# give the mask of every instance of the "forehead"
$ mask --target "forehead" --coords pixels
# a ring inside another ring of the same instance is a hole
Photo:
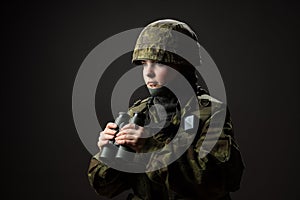
[[[141,63],[158,63],[158,61],[154,60],[147,59],[143,60],[140,60]]]
[[[147,63],[155,63],[163,65],[170,67],[172,66],[170,64],[155,60],[147,59],[144,60],[140,60],[141,65],[142,64]]]

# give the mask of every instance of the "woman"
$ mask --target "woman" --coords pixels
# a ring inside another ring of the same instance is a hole
[[[136,102],[127,112],[131,117],[138,112],[146,113],[145,126],[128,123],[116,132],[117,125],[109,122],[100,134],[98,142],[100,153],[110,141],[114,140],[116,145],[124,146],[137,153],[155,152],[164,149],[160,154],[154,154],[147,161],[147,170],[143,173],[130,173],[115,169],[102,161],[98,154],[91,159],[88,175],[91,184],[100,195],[111,197],[118,195],[125,190],[132,189],[134,193],[129,195],[127,199],[213,199],[224,200],[230,199],[230,192],[235,191],[239,188],[240,180],[244,166],[242,162],[238,147],[234,141],[232,123],[226,106],[219,101],[209,96],[197,83],[197,77],[194,66],[200,63],[199,47],[196,34],[185,23],[174,20],[158,20],[145,27],[138,38],[133,55],[133,63],[143,66],[143,77],[151,97]],[[185,94],[186,89],[181,87],[180,74],[188,81],[195,95],[183,95],[179,98],[177,94]],[[209,151],[205,152],[204,142],[205,138],[217,138]],[[184,48],[193,54],[189,61],[180,55]],[[225,117],[225,124],[209,123],[214,120],[219,118],[223,113]],[[191,137],[192,139],[188,146],[181,148],[184,140]],[[188,126],[180,126],[187,122],[193,122]],[[184,37],[189,37],[193,42],[189,43]],[[181,142],[173,144],[175,140]]]

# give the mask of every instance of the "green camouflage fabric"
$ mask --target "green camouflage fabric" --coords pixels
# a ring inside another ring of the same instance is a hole
[[[142,173],[138,174],[121,172],[111,168],[100,161],[96,155],[91,160],[88,172],[88,176],[90,183],[94,188],[98,194],[108,197],[113,197],[128,189],[132,189],[134,194],[129,195],[128,199],[191,199],[214,200],[230,200],[230,192],[238,190],[244,167],[239,148],[234,139],[232,122],[228,111],[227,110],[225,122],[223,125],[216,123],[209,125],[210,121],[214,118],[218,118],[223,111],[224,113],[227,109],[221,102],[205,94],[196,98],[191,98],[181,110],[181,116],[183,117],[192,113],[197,116],[200,122],[200,126],[192,143],[185,153],[177,160],[168,166],[152,172]],[[146,152],[164,147],[173,139],[173,134],[166,132],[160,132],[155,135],[147,139],[143,151]],[[213,148],[207,155],[202,158],[198,156],[204,151],[200,151],[201,146],[205,150],[204,140],[208,135],[211,139],[215,138],[217,141]],[[149,99],[136,102],[127,112],[132,116],[134,113],[144,109]],[[191,134],[179,129],[180,136],[179,140],[184,140],[191,136]],[[176,113],[170,123],[177,126],[181,121]],[[150,160],[149,164],[154,165],[158,159],[163,161],[164,159],[155,157]],[[199,112],[192,107],[194,101],[199,104]],[[165,158],[173,151],[165,149]],[[149,113],[155,119],[157,113]],[[220,137],[216,138],[214,136],[221,131]]]
[[[144,60],[153,60],[164,63],[179,65],[187,65],[188,62],[180,56],[180,48],[184,48],[186,45],[189,48],[195,48],[191,52],[196,53],[196,65],[200,65],[200,58],[198,42],[196,34],[192,30],[187,24],[174,20],[160,20],[150,24],[143,29],[138,38],[135,46],[132,58],[132,62],[139,65],[139,61]],[[182,35],[183,34],[187,36],[195,41],[187,45],[187,42]]]

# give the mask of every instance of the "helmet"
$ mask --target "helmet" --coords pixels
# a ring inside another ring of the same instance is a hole
[[[182,55],[188,54],[188,58],[192,56],[193,65],[200,65],[200,60],[199,45],[197,37],[193,30],[186,24],[182,22],[176,20],[170,19],[166,19],[162,20],[159,20],[151,23],[144,28],[137,39],[132,58],[132,63],[139,64],[141,60],[152,60],[173,65],[190,65],[191,63],[186,60]]]

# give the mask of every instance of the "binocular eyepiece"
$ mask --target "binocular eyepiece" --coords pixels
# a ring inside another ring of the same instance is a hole
[[[109,163],[118,161],[125,162],[134,162],[135,151],[128,147],[124,145],[120,145],[116,143],[114,139],[113,139],[109,141],[107,145],[103,146],[103,147],[100,153],[99,158],[102,162]],[[131,123],[135,124],[139,126],[144,126],[146,117],[145,113],[139,112],[140,113],[135,113],[133,117],[131,119],[130,116],[125,112],[120,112],[118,117],[115,120],[115,124],[117,124],[116,133],[117,134],[121,128],[125,125],[129,123]]]

